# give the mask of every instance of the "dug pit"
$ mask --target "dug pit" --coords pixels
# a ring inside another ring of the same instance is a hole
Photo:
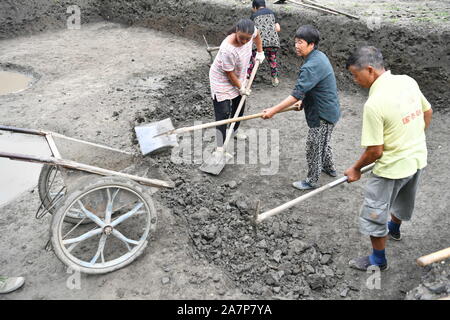
[[[428,134],[429,163],[423,178],[413,221],[404,225],[404,242],[389,243],[390,271],[381,277],[381,290],[367,286],[368,275],[350,270],[347,265],[349,258],[369,251],[369,240],[358,233],[358,212],[362,199],[364,182],[333,189],[262,224],[255,235],[249,222],[256,200],[261,200],[262,210],[270,209],[303,194],[290,187],[291,182],[305,174],[304,149],[307,126],[302,113],[278,115],[271,121],[254,120],[242,124],[242,130],[279,130],[280,155],[275,174],[263,175],[265,164],[228,165],[219,177],[212,177],[199,172],[195,151],[187,162],[173,162],[175,154],[166,152],[153,156],[142,167],[153,165],[167,174],[176,184],[175,190],[162,190],[154,195],[160,219],[157,232],[142,257],[126,268],[101,277],[82,277],[80,290],[71,290],[65,286],[70,275],[52,253],[42,252],[47,239],[49,219],[30,220],[38,204],[37,192],[24,194],[16,201],[2,208],[4,219],[0,221],[0,232],[3,244],[0,269],[9,274],[20,273],[32,279],[23,290],[10,294],[7,298],[59,299],[64,298],[163,299],[260,298],[277,299],[401,299],[421,281],[422,270],[414,264],[415,258],[448,246],[449,230],[448,212],[449,194],[435,191],[438,184],[443,191],[449,189],[450,173],[444,165],[449,160],[448,117],[444,111],[448,97],[448,21],[439,17],[438,21],[420,22],[408,17],[411,6],[418,10],[419,1],[404,1],[405,7],[397,9],[384,7],[373,1],[365,1],[362,9],[360,1],[338,1],[345,4],[345,9],[366,18],[370,9],[386,17],[387,22],[380,30],[370,30],[364,21],[354,21],[288,6],[275,7],[282,20],[281,84],[276,90],[269,84],[266,65],[258,73],[246,113],[258,112],[290,94],[300,62],[293,54],[291,43],[293,33],[299,22],[317,24],[323,35],[322,50],[330,56],[338,78],[343,116],[335,131],[333,143],[338,172],[342,173],[360,154],[361,109],[367,94],[354,86],[343,65],[351,49],[362,43],[372,43],[381,47],[390,65],[398,73],[408,73],[417,80],[438,111]],[[110,1],[105,4],[89,1],[28,1],[7,16],[0,14],[1,38],[0,61],[13,61],[18,64],[28,63],[47,76],[36,90],[29,90],[14,98],[10,95],[0,97],[1,118],[5,124],[54,131],[71,136],[139,153],[134,132],[135,126],[171,117],[175,128],[213,119],[208,80],[209,56],[204,49],[202,34],[206,36],[210,45],[218,45],[231,25],[239,18],[250,15],[249,4],[241,1],[184,1],[168,0]],[[103,19],[108,21],[83,24],[81,30],[66,30],[66,6],[80,4],[85,23]],[[0,3],[0,12],[12,12],[8,6],[23,2],[9,1]],[[441,10],[446,6],[436,0],[426,3]],[[45,17],[31,26],[27,17]],[[424,18],[431,17],[430,11],[423,9]],[[401,15],[397,24],[391,16]],[[324,175],[322,183],[332,181]],[[204,148],[211,142],[205,138]],[[40,30],[55,30],[39,34]]]

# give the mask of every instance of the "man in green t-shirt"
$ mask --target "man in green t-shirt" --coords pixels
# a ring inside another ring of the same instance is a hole
[[[375,166],[366,186],[364,202],[360,214],[360,230],[364,235],[369,235],[372,243],[373,251],[371,255],[353,259],[348,263],[351,267],[365,271],[370,267],[376,266],[381,270],[387,270],[388,266],[385,254],[385,249],[387,236],[395,240],[401,240],[400,228],[401,222],[410,220],[413,212],[416,193],[421,170],[427,165],[427,152],[425,130],[429,127],[432,116],[432,110],[430,104],[423,95],[414,79],[405,75],[394,75],[389,71],[385,71],[383,57],[379,49],[372,47],[362,47],[350,56],[347,62],[347,68],[352,74],[355,82],[362,87],[369,88],[369,96],[364,106],[361,145],[366,148],[359,160],[344,173],[348,178],[349,183],[359,180],[361,176],[361,168],[375,162]],[[391,218],[388,222],[389,214]]]

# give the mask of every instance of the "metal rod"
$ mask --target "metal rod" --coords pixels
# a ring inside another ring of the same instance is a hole
[[[19,128],[10,126],[6,126],[0,125],[0,130],[9,131],[17,133],[21,133],[37,135],[45,136],[47,133],[48,132],[38,131],[38,130]]]
[[[0,130],[8,131],[18,133],[30,134],[44,136],[51,134],[53,137],[62,138],[73,141],[78,142],[89,145],[98,147],[125,154],[132,155],[132,153],[128,152],[118,149],[99,144],[85,141],[83,140],[78,139],[69,137],[61,134],[49,131],[34,130],[32,129],[19,128],[10,126],[6,126],[0,125]]]
[[[49,146],[54,157],[60,159],[62,158],[61,155],[58,150],[55,142],[51,134],[46,134],[48,135],[45,135],[46,140]]]
[[[86,141],[70,137],[58,133],[52,132],[47,132],[50,134],[54,137],[66,139],[72,141],[78,142],[89,145],[112,151],[119,152],[123,154],[132,155],[134,154],[132,153],[118,149],[103,145]]]
[[[302,6],[314,9],[336,15],[338,15],[338,13],[336,12],[321,8],[314,6],[316,5],[311,5],[299,2],[298,2],[291,0],[286,0],[289,2]]]
[[[301,202],[314,196],[322,192],[332,188],[343,183],[347,181],[347,176],[344,176],[317,189],[281,205],[275,208],[265,212],[259,215],[258,216],[255,221],[256,224],[260,223],[264,220],[283,211],[296,205]],[[375,164],[373,163],[361,169],[361,173],[363,174],[369,171],[373,168]]]
[[[352,15],[348,13],[325,6],[320,4],[314,3],[310,1],[304,0],[302,0],[302,2],[315,6],[319,8],[321,8],[336,12],[337,13],[344,15],[348,17],[356,19],[360,19],[360,17]]]

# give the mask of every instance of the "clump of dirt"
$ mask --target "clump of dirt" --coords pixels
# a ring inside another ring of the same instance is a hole
[[[409,291],[406,295],[405,300],[433,300],[437,299],[444,298],[450,295],[450,264],[444,262],[440,263],[435,263],[429,266],[424,269],[424,274],[422,277],[422,283],[417,287]]]
[[[213,112],[208,79],[209,68],[207,66],[189,72],[183,75],[168,79],[160,79],[167,85],[155,91],[160,98],[158,103],[159,107],[150,108],[146,110],[142,117],[138,119],[138,123],[146,121],[155,121],[167,118],[171,118],[174,125],[197,119],[208,118],[212,119]],[[183,105],[179,104],[181,100]]]

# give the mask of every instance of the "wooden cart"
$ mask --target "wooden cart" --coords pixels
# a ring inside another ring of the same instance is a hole
[[[114,271],[131,263],[144,251],[149,238],[156,228],[157,216],[150,190],[144,187],[173,188],[173,182],[146,178],[127,173],[135,160],[133,154],[105,146],[67,137],[56,133],[0,126],[0,142],[8,141],[10,145],[24,143],[43,146],[49,152],[44,156],[40,156],[7,152],[5,145],[0,143],[0,157],[43,164],[38,183],[38,188],[41,205],[37,215],[52,213],[50,234],[52,247],[58,258],[69,267],[84,273],[93,274],[100,274]]]

